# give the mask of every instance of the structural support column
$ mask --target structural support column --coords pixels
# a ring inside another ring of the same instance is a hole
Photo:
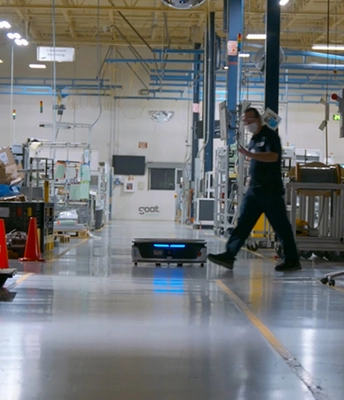
[[[205,70],[204,81],[205,79],[207,88],[205,98],[203,98],[204,105],[203,106],[203,121],[205,125],[205,138],[206,142],[204,160],[204,172],[208,172],[213,170],[213,147],[215,111],[216,84],[215,63],[215,12],[210,12],[208,16],[209,20],[207,26],[208,26],[206,44],[206,62],[207,66]]]
[[[265,109],[269,108],[278,114],[279,106],[279,76],[280,54],[280,6],[278,0],[267,0],[266,23],[265,61]]]
[[[199,120],[199,116],[200,88],[201,56],[200,52],[196,51],[201,48],[201,44],[197,42],[194,46],[195,52],[194,56],[193,73],[193,115],[192,138],[192,148],[191,171],[191,181],[195,183],[195,160],[197,156],[199,149],[199,145],[198,138],[196,132],[197,123]]]
[[[228,68],[227,73],[227,106],[230,117],[230,124],[228,132],[228,143],[229,145],[235,142],[237,121],[238,87],[238,81],[239,65],[238,61],[239,59],[238,55],[227,56],[227,64]],[[227,41],[237,41],[238,35],[243,33],[243,0],[224,0],[224,14],[226,11],[229,15],[224,15],[224,21],[228,21],[227,32]]]
[[[189,190],[194,189],[191,193],[190,212],[188,216],[189,219],[193,220],[194,216],[194,203],[193,199],[195,191],[196,185],[196,165],[195,161],[197,157],[199,149],[199,140],[196,133],[197,124],[199,120],[200,108],[200,92],[201,70],[201,52],[199,51],[201,47],[201,43],[196,43],[194,47],[195,51],[194,55],[193,74],[193,106],[192,104],[193,112],[192,141],[191,168],[191,181],[193,186]]]

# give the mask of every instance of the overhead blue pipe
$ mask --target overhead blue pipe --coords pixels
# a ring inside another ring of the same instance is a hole
[[[331,60],[337,60],[344,61],[344,56],[333,54],[328,54],[319,52],[309,51],[301,51],[283,48],[283,51],[285,55],[296,56],[313,57],[330,59]]]
[[[116,96],[112,97],[115,99],[130,100],[143,100],[141,99],[148,100],[157,100],[162,101],[169,100],[188,101],[192,101],[192,97],[166,97],[161,96],[157,97],[149,96]]]
[[[161,73],[162,75],[166,73],[180,73],[184,74],[193,75],[194,71],[192,70],[174,69],[164,69]],[[149,71],[152,73],[160,73],[160,70],[158,70],[153,68]]]
[[[299,69],[304,70],[306,69],[311,70],[343,70],[344,68],[344,64],[328,64],[314,63],[310,64],[296,63],[285,63],[281,64],[280,69],[286,70],[287,69]],[[245,68],[251,68],[255,71],[255,64],[250,62],[251,63],[247,63],[243,64],[244,69]]]
[[[107,59],[103,62],[108,63],[126,63],[130,62],[135,63],[144,63],[142,62],[151,63],[155,63],[159,62],[168,63],[193,63],[193,59]],[[202,64],[203,62],[201,59],[200,61],[196,61]]]
[[[193,81],[193,77],[191,76],[184,76],[186,77],[178,76],[168,75],[162,76],[154,75],[150,75],[150,79],[153,80],[157,80],[172,81],[181,80],[189,82],[191,82]]]
[[[170,49],[167,48],[163,49],[153,49],[152,51],[153,53],[164,54],[174,54],[172,53],[181,54],[202,54],[204,53],[203,49],[199,48],[200,49]]]

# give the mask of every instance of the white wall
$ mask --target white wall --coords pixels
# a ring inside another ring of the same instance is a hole
[[[283,145],[294,145],[298,148],[307,149],[319,149],[322,153],[322,158],[325,159],[326,149],[326,132],[317,129],[325,117],[325,107],[321,104],[313,104],[291,103],[286,107],[281,107],[280,114],[283,118],[279,131]],[[334,104],[330,104],[330,120],[328,126],[328,154],[333,154],[334,163],[344,163],[344,138],[339,138],[340,128],[340,121],[332,121],[332,115],[338,112],[338,107]]]
[[[173,221],[175,217],[175,203],[174,192],[170,191],[147,191],[147,177],[142,178],[135,177],[134,179],[135,183],[141,182],[145,183],[145,190],[138,190],[133,193],[125,193],[123,186],[115,187],[114,191],[113,214],[113,219],[130,220],[158,220]]]
[[[67,108],[62,117],[61,122],[75,122],[93,124],[91,146],[99,155],[99,161],[112,161],[112,154],[129,155],[144,155],[147,162],[183,163],[189,154],[192,116],[191,105],[188,101],[161,101],[158,94],[156,100],[131,100],[125,99],[113,100],[113,97],[83,96],[67,96],[62,102]],[[53,120],[53,95],[14,95],[11,105],[9,93],[0,95],[0,146],[12,145],[12,130],[16,142],[23,142],[30,137],[53,140],[54,135],[52,129],[39,128],[39,123]],[[173,220],[175,216],[175,206],[174,191],[148,191],[148,173],[144,177],[134,177],[135,184],[141,182],[133,193],[124,192],[123,186],[114,188],[113,205],[113,216],[118,219],[148,219]],[[280,127],[280,134],[284,145],[294,145],[298,148],[319,149],[325,154],[325,132],[320,131],[318,127],[324,117],[324,106],[320,104],[291,103],[281,107],[281,115],[284,119]],[[98,69],[107,49],[90,48],[76,48],[76,62],[70,63],[56,64],[56,75],[58,79],[75,79],[88,78],[95,79]],[[133,64],[134,73],[123,63],[109,65],[104,76],[114,85],[122,85],[121,89],[113,90],[113,96],[136,96],[143,85],[135,73],[148,85],[149,77],[140,64]],[[51,63],[45,71],[34,71],[27,68],[27,63],[35,61],[35,48],[30,45],[28,49],[15,49],[14,77],[44,77],[52,79],[53,71]],[[344,139],[339,139],[339,123],[330,120],[328,134],[329,153],[333,153],[334,162],[344,163]],[[59,130],[58,141],[86,142],[88,138],[87,130]],[[165,124],[154,123],[149,117],[148,110],[173,110],[175,114],[172,120]],[[10,73],[9,58],[11,48],[3,46],[0,52],[0,58],[4,59],[4,63],[0,65],[0,77],[9,77]],[[139,207],[148,207],[152,209],[158,205],[159,212],[151,212],[139,214]],[[12,107],[17,112],[16,121],[12,121]],[[147,142],[147,149],[139,148],[139,142]],[[336,105],[331,105],[330,116],[337,111]],[[39,100],[43,100],[43,114],[39,109]],[[214,142],[214,149],[220,144]],[[125,53],[130,59],[134,56]]]

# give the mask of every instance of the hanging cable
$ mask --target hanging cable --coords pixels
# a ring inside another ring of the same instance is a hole
[[[325,118],[326,122],[325,127],[325,156],[326,166],[328,163],[328,115],[329,105],[328,101],[329,91],[329,56],[330,30],[330,1],[332,0],[328,0],[327,3],[327,23],[326,36],[327,52],[327,56],[326,60],[327,64],[327,72],[326,89],[326,93]]]
[[[100,71],[101,64],[100,55],[101,48],[100,43],[99,31],[100,9],[100,0],[98,0],[97,3],[97,22],[96,26],[97,32],[97,70]],[[90,128],[90,133],[94,126],[99,120],[102,114],[102,105],[100,93],[101,79],[99,75],[99,73],[96,78],[97,79],[98,91],[98,100],[99,112],[98,116],[95,120],[91,125]]]
[[[52,26],[53,48],[53,105],[52,109],[53,115],[53,141],[56,143],[59,130],[57,127],[56,115],[57,109],[57,101],[56,78],[56,56],[55,52],[56,46],[56,27],[55,4],[55,0],[52,0]],[[56,148],[54,145],[53,149],[53,153],[51,156],[52,159],[55,160],[56,154]]]

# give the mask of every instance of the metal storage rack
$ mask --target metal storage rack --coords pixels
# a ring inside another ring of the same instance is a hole
[[[286,185],[286,193],[288,201],[290,205],[290,218],[295,235],[297,246],[301,253],[305,258],[309,258],[313,253],[317,255],[324,255],[330,259],[342,259],[344,255],[344,218],[343,214],[344,204],[344,184],[340,183],[321,183],[291,182]],[[303,221],[304,229],[297,231],[297,221]]]
[[[49,188],[54,181],[54,163],[53,159],[47,158],[33,157],[29,157],[28,164],[24,170],[25,176],[24,184],[21,189],[21,192],[27,196],[28,201],[37,200],[43,200],[44,198],[45,183],[49,183]]]
[[[49,200],[54,203],[55,214],[72,209],[76,209],[81,223],[85,225],[86,228],[93,229],[94,225],[95,205],[95,201],[94,196],[87,195],[85,198],[75,199],[70,199],[70,193],[71,185],[80,183],[80,165],[83,163],[90,164],[91,149],[89,143],[60,142],[42,141],[29,141],[26,145],[24,156],[27,190],[29,194],[34,192],[36,188],[42,188],[43,182],[48,180],[50,185],[49,194],[50,192]],[[57,161],[63,161],[66,165],[66,170],[75,169],[75,176],[69,176],[68,172],[64,177],[60,178],[53,172]]]

